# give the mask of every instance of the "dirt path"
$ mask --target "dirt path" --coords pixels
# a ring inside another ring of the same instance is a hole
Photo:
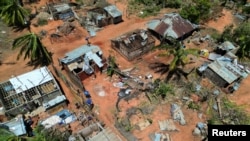
[[[213,28],[220,32],[221,33],[223,32],[225,27],[230,25],[233,24],[234,19],[231,11],[227,10],[228,9],[223,9],[222,14],[222,16],[215,20],[212,20],[210,21],[206,24],[205,25],[211,28]]]

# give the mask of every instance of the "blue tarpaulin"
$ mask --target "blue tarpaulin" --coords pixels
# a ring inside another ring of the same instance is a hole
[[[90,96],[89,92],[85,90],[84,92],[85,96]]]
[[[92,101],[91,97],[90,99],[89,97],[86,101],[87,104],[89,105],[93,104]]]

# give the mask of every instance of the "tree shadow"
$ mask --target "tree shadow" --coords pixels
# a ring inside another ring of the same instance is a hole
[[[39,67],[46,66],[48,66],[53,63],[53,60],[49,61],[48,59],[44,59],[42,56],[41,58],[39,58],[35,60],[31,60],[25,65],[29,66],[33,66],[33,69],[35,69]],[[49,55],[50,54],[52,60],[52,58],[53,52],[52,54],[50,51]]]
[[[20,26],[22,25],[18,26],[20,25],[17,26],[13,26],[13,31],[16,32],[21,32],[27,28],[26,26]]]
[[[13,31],[16,32],[21,32],[26,29],[29,31],[30,31],[30,27],[31,23],[30,22],[26,22],[28,23],[24,25],[17,25],[12,27]]]

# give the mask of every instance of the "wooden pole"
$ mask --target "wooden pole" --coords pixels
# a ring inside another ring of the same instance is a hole
[[[216,98],[216,100],[218,108],[220,118],[222,118],[221,108],[220,103],[220,98]]]

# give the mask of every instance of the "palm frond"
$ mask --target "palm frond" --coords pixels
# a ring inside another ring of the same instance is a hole
[[[26,11],[21,5],[20,6],[17,0],[13,0],[13,2],[8,5],[4,7],[1,13],[1,17],[4,22],[10,26],[14,26],[23,25],[21,26],[25,25],[26,18],[28,15],[27,9]]]
[[[42,66],[43,65],[47,65],[53,62],[52,61],[51,53],[49,53],[47,49],[42,44],[38,36],[39,35],[37,35],[33,33],[30,33],[23,36],[19,37],[14,40],[12,45],[12,49],[21,48],[17,57],[18,60],[21,56],[24,56],[24,60],[28,58],[33,62],[40,62]]]

